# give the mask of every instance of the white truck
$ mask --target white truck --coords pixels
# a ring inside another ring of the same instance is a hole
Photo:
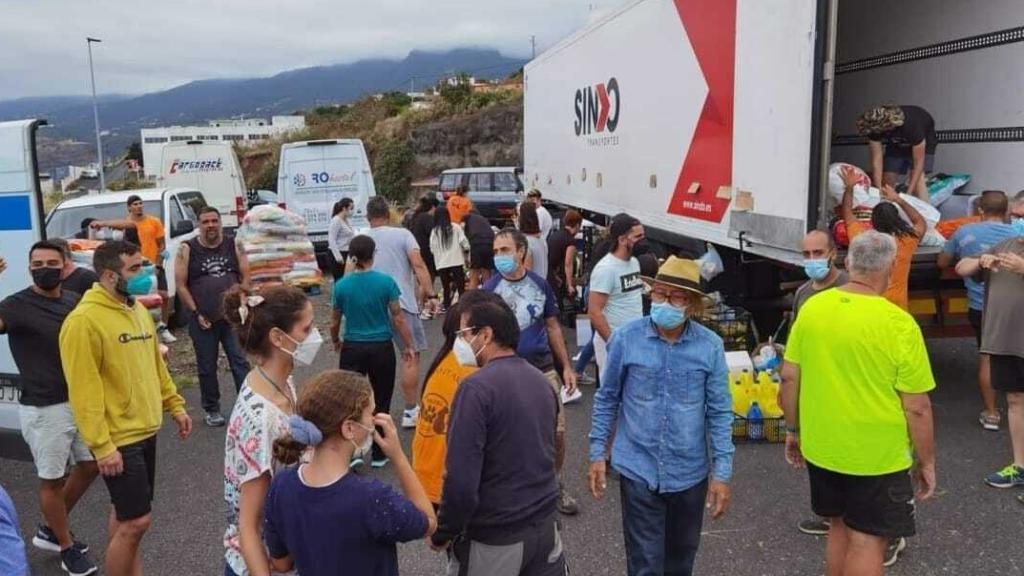
[[[540,187],[546,198],[598,218],[625,211],[639,218],[663,251],[689,251],[707,241],[718,246],[726,259],[727,273],[712,286],[743,297],[749,308],[778,308],[783,282],[799,279],[800,240],[809,229],[826,227],[832,213],[827,194],[827,168],[831,162],[846,161],[867,167],[868,148],[853,126],[860,111],[884,103],[920,105],[934,115],[938,136],[935,172],[971,174],[967,194],[997,188],[1013,194],[1024,185],[1024,111],[1017,96],[1024,92],[1024,11],[1019,0],[992,0],[980,4],[950,0],[633,0],[540,55],[525,67],[524,170],[528,187]],[[947,332],[951,317],[965,310],[963,298],[950,291],[961,288],[960,279],[942,276],[934,264],[936,248],[920,250],[911,277],[911,310],[929,333],[963,334],[964,325]]]
[[[36,120],[0,122],[0,257],[6,260],[7,268],[0,276],[0,300],[30,285],[32,280],[28,270],[29,247],[43,238],[43,209],[36,157],[35,136],[37,127],[46,123]],[[21,437],[17,406],[20,395],[19,372],[11,354],[6,335],[0,334],[0,457],[30,459],[30,454]]]
[[[220,211],[224,228],[230,232],[238,227],[247,210],[247,189],[242,171],[232,144],[227,142],[192,140],[165,144],[161,150],[161,165],[156,185],[166,188],[192,188],[200,190],[208,203]]]

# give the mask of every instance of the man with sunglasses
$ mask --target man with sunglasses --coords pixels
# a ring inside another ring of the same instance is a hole
[[[590,440],[590,489],[595,498],[602,499],[607,485],[606,457],[610,443],[613,466],[621,476],[620,487],[628,574],[691,574],[699,544],[705,503],[715,520],[725,512],[729,501],[734,448],[731,437],[732,407],[722,338],[695,321],[704,305],[698,263],[672,256],[659,268],[651,295],[651,315],[625,324],[612,334],[600,389],[595,393]]]

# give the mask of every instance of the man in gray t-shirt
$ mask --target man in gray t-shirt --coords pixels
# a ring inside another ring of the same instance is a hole
[[[644,239],[645,233],[640,220],[621,212],[613,218],[609,228],[610,247],[607,255],[599,261],[590,274],[588,310],[594,333],[594,352],[599,376],[607,358],[607,344],[614,330],[632,320],[643,317],[643,282],[641,278],[639,262],[632,254],[636,245]]]
[[[981,352],[989,355],[992,389],[1006,393],[1013,461],[1006,467],[987,476],[984,481],[991,486],[999,488],[1024,487],[1024,446],[1017,431],[1024,429],[1024,321],[1024,235],[1000,242],[978,258],[962,258],[955,269],[959,275],[987,282],[982,322]],[[1012,210],[1014,215],[1024,217],[1024,198],[1018,198]]]
[[[420,352],[427,349],[425,333],[419,314],[421,304],[428,300],[436,300],[437,298],[428,270],[420,253],[419,245],[410,231],[390,225],[390,211],[386,200],[381,197],[373,197],[367,203],[367,217],[371,228],[366,234],[376,242],[376,250],[373,269],[386,274],[393,278],[400,288],[400,304],[413,336],[416,350],[411,360],[402,359],[400,370],[400,379],[405,405],[401,424],[403,428],[415,428],[419,412],[417,388]],[[404,345],[399,341],[400,348]]]
[[[835,264],[836,248],[831,235],[826,232],[818,230],[813,230],[804,237],[802,244],[803,261],[803,268],[809,279],[797,289],[794,295],[793,311],[792,316],[794,321],[800,309],[809,298],[827,289],[841,286],[848,281],[846,272],[838,269]]]

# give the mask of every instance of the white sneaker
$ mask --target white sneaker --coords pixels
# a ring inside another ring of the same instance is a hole
[[[582,397],[582,393],[577,386],[571,394],[567,394],[566,388],[563,387],[561,390],[561,399],[563,405],[567,405],[571,403],[579,401]]]
[[[434,317],[433,316],[428,310],[424,309],[420,314],[419,316],[422,321],[430,320]]]
[[[402,416],[401,427],[407,429],[415,428],[417,424],[419,412],[419,407],[418,405],[412,409],[405,409]]]
[[[172,344],[177,342],[177,338],[173,335],[165,324],[162,323],[157,326],[157,331],[159,336],[162,343],[167,344]]]

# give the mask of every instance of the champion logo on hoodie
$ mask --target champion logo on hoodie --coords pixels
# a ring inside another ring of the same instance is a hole
[[[119,342],[123,344],[127,344],[134,341],[146,341],[154,338],[153,334],[145,333],[137,335],[133,335],[126,333],[121,333],[118,338]]]

